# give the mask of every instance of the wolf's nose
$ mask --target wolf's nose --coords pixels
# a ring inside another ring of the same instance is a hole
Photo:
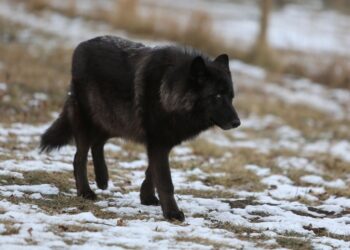
[[[235,128],[239,127],[241,124],[240,120],[235,120],[233,121],[232,122],[232,127]]]

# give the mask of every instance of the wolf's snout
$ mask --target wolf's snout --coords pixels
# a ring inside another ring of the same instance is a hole
[[[241,124],[240,120],[233,120],[233,121],[228,123],[222,124],[217,124],[221,129],[226,130],[227,130],[239,127]]]
[[[236,128],[240,126],[241,124],[240,120],[234,120],[233,122],[232,120],[231,126],[232,124],[232,128]]]

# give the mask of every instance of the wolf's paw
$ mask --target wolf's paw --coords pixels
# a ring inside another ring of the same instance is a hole
[[[108,180],[97,180],[96,178],[96,183],[98,188],[104,190],[106,190],[108,187]]]
[[[165,218],[168,220],[174,221],[175,220],[182,222],[185,220],[185,217],[183,212],[181,211],[168,211],[163,213]]]
[[[88,191],[84,191],[78,194],[78,196],[80,196],[84,198],[85,199],[91,200],[95,200],[97,199],[97,195],[91,190],[86,190]]]
[[[153,206],[158,206],[160,204],[158,198],[154,195],[150,195],[152,196],[149,196],[145,198],[141,198],[141,203],[142,205]]]

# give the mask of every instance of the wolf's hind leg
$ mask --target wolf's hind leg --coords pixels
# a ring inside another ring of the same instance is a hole
[[[157,197],[155,195],[155,190],[152,178],[151,170],[150,167],[148,167],[145,174],[147,176],[146,177],[141,186],[140,194],[141,204],[146,205],[151,205],[155,206],[159,205],[159,201]]]
[[[75,181],[76,181],[77,192],[78,196],[80,196],[87,199],[94,200],[97,198],[96,194],[92,191],[89,185],[87,173],[87,160],[88,154],[91,144],[91,142],[88,131],[89,129],[86,123],[82,118],[81,113],[80,115],[80,110],[76,102],[73,102],[71,107],[69,110],[70,122],[72,125],[73,133],[76,145],[77,150],[73,161]]]
[[[106,166],[104,155],[104,150],[103,150],[106,140],[101,140],[93,145],[91,149],[95,174],[96,181],[98,188],[105,190],[108,186],[108,182],[109,178],[107,164]]]
[[[86,137],[85,136],[80,134],[81,135],[75,136],[77,151],[75,155],[73,164],[74,168],[74,174],[76,182],[77,192],[78,196],[82,196],[82,197],[87,199],[94,200],[97,198],[96,195],[91,189],[88,182],[87,171],[87,159],[88,153],[90,146]]]

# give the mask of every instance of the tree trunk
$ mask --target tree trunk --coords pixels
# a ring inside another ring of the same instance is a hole
[[[261,12],[260,23],[260,29],[255,42],[254,48],[252,52],[252,56],[251,60],[255,63],[266,66],[271,66],[271,64],[273,64],[272,52],[269,46],[268,41],[268,36],[269,18],[271,10],[272,4],[272,0],[260,0],[260,8]]]
[[[269,20],[269,16],[272,3],[272,0],[261,0],[261,9],[260,26],[260,30],[257,41],[257,45],[259,45],[262,47],[267,47],[268,45],[267,39]]]

